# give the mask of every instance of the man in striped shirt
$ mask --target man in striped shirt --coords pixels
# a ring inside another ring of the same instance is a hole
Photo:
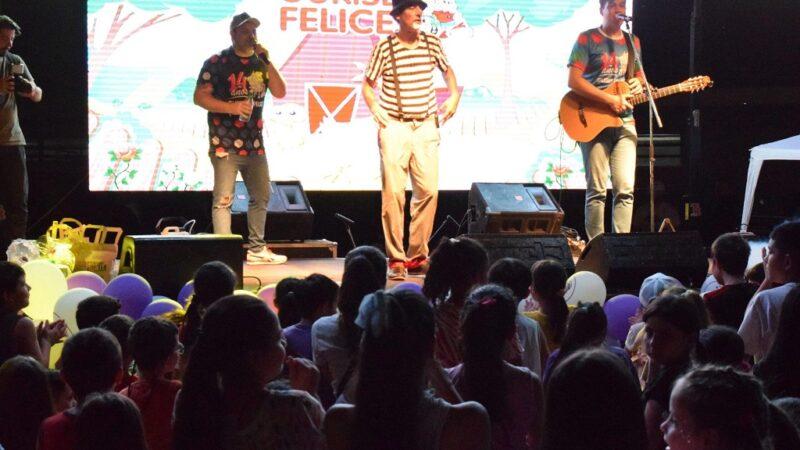
[[[456,111],[460,97],[453,69],[449,65],[438,38],[420,30],[425,2],[418,0],[393,0],[391,14],[399,24],[399,31],[379,41],[374,48],[366,71],[362,88],[364,98],[379,127],[379,144],[381,156],[382,191],[382,220],[389,263],[389,279],[404,279],[407,272],[423,273],[427,270],[428,241],[432,232],[438,196],[438,167],[439,125],[450,119]],[[403,243],[404,227],[405,187],[409,174],[412,185],[411,220],[408,252],[404,251]],[[437,110],[433,79],[436,67],[442,72],[450,93],[448,100]],[[378,100],[375,93],[380,78],[382,81]]]

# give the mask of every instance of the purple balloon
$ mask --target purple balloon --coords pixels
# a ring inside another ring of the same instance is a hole
[[[180,305],[184,307],[186,306],[186,302],[190,296],[194,294],[193,279],[184,285],[179,292],[176,300]]]
[[[170,299],[164,298],[165,299],[156,300],[146,306],[141,315],[141,318],[153,316],[159,316],[176,310],[181,309],[181,305],[174,301]]]
[[[604,304],[603,308],[607,317],[608,329],[607,335],[615,339],[624,344],[626,338],[631,325],[629,319],[635,315],[640,305],[638,296],[629,294],[624,294],[613,297]]]
[[[144,278],[136,274],[128,273],[114,278],[103,291],[103,295],[107,295],[115,298],[119,300],[121,304],[120,314],[127,315],[134,319],[138,319],[147,305],[151,303],[153,295],[151,286]]]
[[[103,278],[93,272],[85,271],[72,273],[67,279],[67,283],[68,289],[83,288],[89,289],[99,294],[105,290],[107,284]]]
[[[422,286],[413,282],[405,282],[395,285],[391,290],[409,290],[422,295]]]

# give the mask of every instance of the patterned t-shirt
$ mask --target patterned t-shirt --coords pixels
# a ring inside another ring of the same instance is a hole
[[[250,120],[246,122],[239,120],[238,116],[222,113],[208,112],[209,139],[209,152],[218,156],[233,154],[244,156],[265,154],[262,132],[263,126],[262,112],[268,83],[267,63],[258,58],[255,54],[248,57],[237,56],[231,47],[205,60],[197,81],[198,85],[209,83],[213,86],[212,94],[215,99],[231,102],[252,98],[254,105]]]
[[[628,63],[628,48],[624,37],[620,39],[612,39],[605,35],[597,28],[584,31],[579,35],[570,55],[568,66],[583,70],[583,78],[599,88],[604,89],[614,82],[619,81],[624,81]],[[642,74],[641,69],[637,63],[634,67],[634,76],[641,78]],[[641,49],[638,37],[634,37],[634,45],[637,52],[641,55]]]
[[[438,67],[443,73],[448,70],[449,65],[438,38],[426,33],[421,33],[415,48],[409,48],[394,35],[384,38],[375,45],[365,72],[366,78],[374,82],[382,77],[383,81],[380,94],[380,105],[395,119],[400,119],[400,109],[397,104],[396,88],[398,83],[404,118],[424,119],[436,113],[437,106],[433,80],[434,68]],[[394,73],[390,50],[390,41],[394,49],[398,78]]]

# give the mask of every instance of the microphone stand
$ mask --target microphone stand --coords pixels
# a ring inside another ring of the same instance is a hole
[[[655,232],[654,185],[655,180],[654,173],[655,157],[653,131],[653,121],[654,117],[659,128],[664,128],[652,94],[652,90],[647,78],[642,61],[633,41],[633,35],[631,29],[630,18],[624,19],[627,30],[625,37],[629,42],[630,46],[633,50],[633,55],[642,73],[642,77],[644,81],[644,89],[648,100],[649,110],[649,174],[650,214],[650,233]]]

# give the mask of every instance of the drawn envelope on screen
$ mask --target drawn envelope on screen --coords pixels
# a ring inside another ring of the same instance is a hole
[[[331,120],[342,123],[349,123],[355,116],[358,104],[360,100],[359,86],[351,84],[307,83],[305,92],[309,123],[309,129],[312,134],[316,132],[324,121]]]

